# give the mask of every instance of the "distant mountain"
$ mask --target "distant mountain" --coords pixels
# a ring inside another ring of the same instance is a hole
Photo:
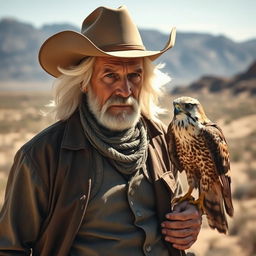
[[[248,93],[249,96],[256,96],[256,61],[254,61],[245,72],[241,73],[230,78],[226,78],[211,76],[203,76],[198,80],[185,87],[176,87],[170,92],[173,94],[179,94],[202,93],[220,93],[228,91],[235,95],[238,95],[242,93]]]
[[[227,76],[231,76],[247,68],[256,58],[256,39],[239,43],[233,41],[223,36],[214,36],[209,34],[191,33],[177,33],[176,43],[173,49],[161,56],[160,61],[166,63],[166,70],[174,79],[174,84],[185,82],[192,81],[203,75]],[[145,45],[149,47],[153,46],[154,49],[158,49],[164,46],[164,42],[166,42],[168,36],[157,31],[151,30],[141,30]]]
[[[173,49],[161,56],[157,62],[166,63],[164,70],[173,78],[173,84],[185,84],[192,81],[205,74],[217,76],[231,76],[245,69],[256,57],[256,39],[240,43],[235,42],[223,36],[214,36],[209,34],[189,33],[178,33],[174,49]],[[51,78],[41,68],[38,62],[38,52],[41,45],[48,37],[60,31],[67,30],[74,30],[78,31],[79,29],[69,24],[49,24],[37,29],[33,25],[7,18],[0,20],[0,81],[43,81]],[[168,35],[155,30],[148,30],[140,29],[145,46],[149,49],[158,50],[164,48]]]

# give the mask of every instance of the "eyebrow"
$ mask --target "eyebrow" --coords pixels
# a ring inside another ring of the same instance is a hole
[[[114,72],[115,70],[115,69],[107,67],[102,71],[105,73]]]
[[[137,73],[142,73],[143,71],[143,69],[141,68],[139,68],[134,71]]]

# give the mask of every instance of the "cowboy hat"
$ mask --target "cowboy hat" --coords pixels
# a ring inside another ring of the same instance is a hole
[[[73,31],[64,31],[56,34],[47,39],[40,48],[39,55],[39,60],[40,64],[44,70],[55,77],[57,77],[61,74],[57,67],[67,68],[79,64],[82,59],[88,56],[103,57],[111,56],[118,57],[126,57],[130,58],[139,57],[148,57],[153,61],[166,51],[174,46],[176,31],[174,27],[172,30],[169,39],[165,47],[159,51],[150,51],[146,50],[143,44],[138,30],[136,26],[133,22],[127,9],[124,5],[116,9],[100,7],[93,11],[84,21],[82,25],[81,33]]]

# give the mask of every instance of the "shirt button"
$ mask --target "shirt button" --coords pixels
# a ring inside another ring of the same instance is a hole
[[[136,211],[137,216],[141,217],[142,215],[141,211],[137,210],[139,211]]]
[[[152,250],[151,246],[149,245],[146,246],[146,251],[149,252]]]
[[[130,193],[131,196],[135,195],[134,194],[134,190],[131,190]]]
[[[132,207],[134,203],[132,202],[134,201],[130,201],[130,204]]]

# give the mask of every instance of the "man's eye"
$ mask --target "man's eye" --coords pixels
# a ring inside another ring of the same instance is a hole
[[[104,74],[103,81],[107,83],[111,83],[115,82],[118,78],[117,74],[113,73],[107,73],[105,76]]]
[[[104,77],[111,78],[116,78],[116,75],[114,73],[110,73],[108,74]]]
[[[130,73],[132,74],[128,74],[128,78],[131,82],[136,83],[140,82],[141,80],[141,74],[139,73]]]

